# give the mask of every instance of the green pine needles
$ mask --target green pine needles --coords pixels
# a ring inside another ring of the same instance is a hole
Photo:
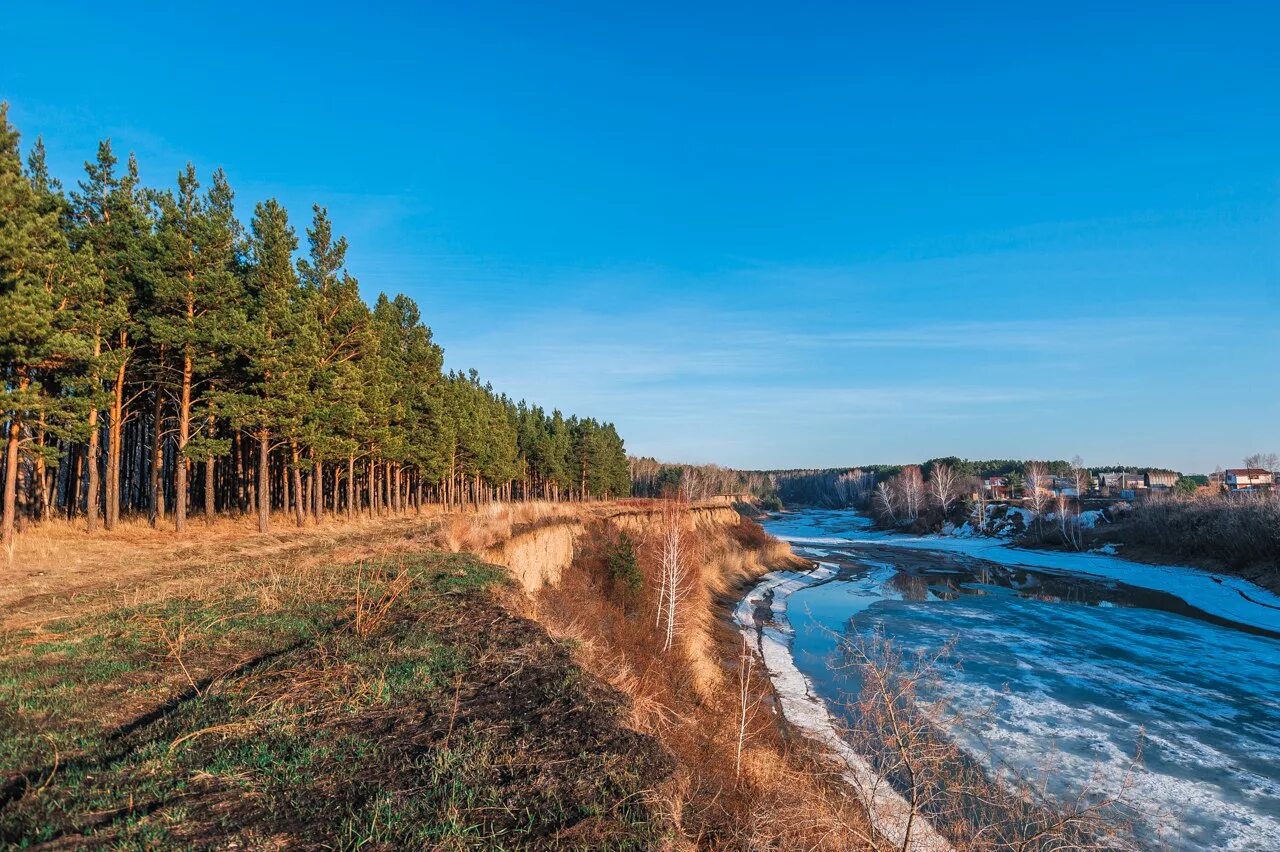
[[[203,181],[189,164],[167,190],[146,187],[132,155],[122,167],[109,141],[103,141],[70,195],[48,173],[43,142],[36,140],[24,165],[17,133],[0,105],[0,395],[2,415],[3,542],[10,545],[18,522],[59,515],[83,518],[86,528],[112,527],[128,512],[184,530],[191,514],[256,514],[264,532],[281,511],[300,524],[330,515],[401,512],[431,502],[458,504],[517,499],[575,500],[628,495],[631,481],[622,439],[612,424],[566,415],[499,394],[473,372],[444,372],[442,351],[410,297],[380,295],[368,306],[346,264],[347,240],[335,234],[327,209],[315,205],[303,246],[285,208],[273,198],[256,204],[246,227],[236,215],[234,193],[221,169]]]

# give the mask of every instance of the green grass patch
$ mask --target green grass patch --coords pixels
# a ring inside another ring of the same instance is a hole
[[[201,599],[185,597],[73,619],[5,636],[0,644],[0,766],[10,768],[0,792],[0,844],[23,847],[49,841],[105,843],[116,848],[196,847],[275,842],[353,849],[406,848],[645,847],[655,836],[641,792],[669,767],[656,745],[618,725],[616,699],[582,678],[565,651],[538,628],[505,612],[486,591],[506,575],[467,555],[423,554],[387,562],[242,580]]]

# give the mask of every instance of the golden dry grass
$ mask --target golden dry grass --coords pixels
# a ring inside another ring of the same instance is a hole
[[[585,530],[575,563],[565,571],[558,586],[529,597],[507,592],[504,603],[541,623],[555,636],[573,641],[577,664],[630,697],[630,727],[658,738],[679,764],[671,779],[649,794],[650,805],[673,827],[672,848],[865,849],[871,842],[862,809],[823,757],[778,722],[766,674],[758,666],[749,684],[752,703],[740,771],[735,771],[738,736],[738,668],[742,641],[726,616],[747,584],[768,570],[797,564],[786,545],[762,535],[753,523],[740,524],[729,506],[695,507],[687,520],[694,556],[679,642],[670,654],[661,654],[647,599],[629,614],[600,582],[596,546],[622,529],[634,537],[649,588],[653,587],[654,535],[661,506],[646,500],[604,504],[496,504],[471,510],[327,521],[298,528],[284,514],[273,519],[273,532],[259,535],[253,518],[220,519],[207,527],[198,521],[182,536],[133,520],[92,536],[67,522],[52,522],[24,532],[0,592],[4,628],[27,627],[72,614],[179,597],[205,598],[230,585],[251,590],[262,613],[286,609],[323,591],[314,586],[331,575],[314,567],[382,560],[395,554],[434,549],[479,554],[517,534],[567,522]],[[335,700],[378,685],[352,684],[350,674],[337,662],[297,676],[334,693]],[[375,631],[390,590],[383,590],[353,604]],[[171,637],[166,646],[180,655],[181,637]]]
[[[677,847],[706,848],[838,850],[871,848],[875,842],[862,809],[832,763],[781,724],[773,709],[771,687],[763,668],[755,665],[748,673],[745,745],[740,771],[736,770],[740,712],[738,667],[743,661],[741,640],[728,615],[744,588],[766,571],[797,565],[786,544],[764,537],[755,525],[727,523],[717,515],[695,515],[688,531],[693,542],[689,581],[679,642],[664,655],[660,633],[654,626],[654,601],[647,598],[629,609],[612,594],[592,544],[610,540],[623,527],[636,543],[648,590],[655,588],[654,517],[640,523],[616,516],[591,528],[579,559],[557,586],[542,590],[527,607],[553,635],[573,641],[577,663],[631,698],[630,722],[635,729],[655,736],[676,756],[679,768],[670,782],[654,793],[654,805],[677,829]]]
[[[154,529],[143,518],[124,518],[112,531],[85,532],[83,520],[55,519],[31,526],[17,537],[10,557],[0,556],[0,629],[81,612],[87,607],[157,600],[193,584],[219,583],[244,573],[267,569],[287,572],[313,565],[318,557],[358,560],[390,553],[427,549],[476,553],[510,537],[515,529],[564,520],[603,517],[620,510],[618,504],[576,504],[531,502],[490,505],[446,512],[441,506],[427,506],[420,512],[376,517],[360,516],[352,520],[336,516],[298,527],[289,513],[275,514],[269,534],[257,533],[256,517],[220,516],[211,523],[194,518],[182,535],[164,524]]]
[[[426,514],[347,521],[332,520],[296,528],[284,516],[274,519],[272,533],[258,534],[252,519],[221,519],[208,526],[196,523],[182,536],[165,529],[153,529],[142,520],[124,520],[115,530],[88,534],[79,526],[63,521],[48,522],[29,530],[18,538],[13,561],[0,585],[1,627],[12,628],[45,619],[83,613],[89,609],[159,600],[193,586],[222,584],[262,571],[290,573],[314,563],[319,558],[369,558],[383,553],[419,549],[435,543],[441,518]]]

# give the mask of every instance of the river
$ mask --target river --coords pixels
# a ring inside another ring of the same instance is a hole
[[[770,534],[789,540],[797,553],[836,572],[823,581],[801,584],[775,612],[788,621],[791,656],[809,691],[839,715],[857,676],[835,662],[840,642],[880,631],[905,652],[934,654],[951,642],[951,661],[927,698],[946,700],[963,720],[952,734],[973,757],[1027,774],[1052,765],[1050,790],[1065,797],[1082,788],[1126,787],[1125,799],[1135,805],[1144,846],[1178,849],[1280,849],[1280,597],[1238,579],[1180,568],[1144,566],[1112,556],[1023,550],[987,540],[891,535],[872,531],[866,518],[851,512],[810,510],[782,514],[763,522]]]

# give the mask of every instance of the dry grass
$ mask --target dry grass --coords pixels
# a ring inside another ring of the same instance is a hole
[[[778,722],[767,672],[757,664],[744,671],[741,638],[726,616],[746,585],[768,570],[797,565],[786,544],[766,537],[754,523],[729,524],[718,518],[695,516],[688,529],[694,555],[679,640],[669,654],[662,654],[663,639],[654,624],[657,559],[654,542],[657,525],[622,521],[636,544],[650,596],[632,609],[609,586],[597,544],[616,539],[618,517],[590,527],[580,556],[558,586],[541,591],[533,606],[552,634],[572,641],[579,664],[631,698],[630,724],[638,730],[655,736],[676,756],[679,767],[671,782],[655,792],[655,806],[679,829],[683,843],[699,848],[843,850],[874,846],[863,810],[839,776],[838,769]]]
[[[575,662],[628,697],[627,721],[634,730],[657,737],[678,762],[674,775],[644,795],[658,822],[675,827],[673,846],[830,850],[868,847],[872,842],[861,807],[839,778],[838,770],[779,723],[767,675],[760,666],[742,673],[741,639],[725,617],[746,586],[766,570],[797,564],[785,544],[768,538],[752,523],[736,524],[728,506],[693,508],[688,529],[694,555],[678,641],[669,654],[661,654],[650,599],[626,602],[609,587],[598,546],[625,530],[634,538],[648,589],[654,586],[653,520],[661,510],[652,500],[619,504],[496,504],[469,511],[326,522],[299,528],[282,515],[269,535],[257,535],[253,519],[221,519],[206,528],[197,522],[183,537],[130,520],[111,532],[89,536],[74,525],[53,521],[20,537],[10,580],[0,589],[7,629],[34,628],[43,642],[52,638],[39,625],[58,617],[175,600],[214,601],[230,587],[252,600],[257,615],[287,615],[315,600],[346,599],[346,635],[375,642],[411,586],[401,573],[355,570],[355,583],[320,568],[337,564],[394,564],[396,556],[430,549],[477,552],[546,525],[568,523],[585,530],[576,559],[557,585],[529,598],[510,595],[506,606],[530,614],[556,636],[573,641]],[[300,667],[282,666],[270,689],[249,697],[249,705],[274,713],[283,705],[298,713],[375,705],[388,686],[321,642]],[[195,688],[244,656],[244,648],[207,648],[210,625],[169,619],[165,635],[153,634],[156,660],[164,659],[164,691]],[[470,685],[456,677],[445,688],[453,713],[444,713],[448,741]],[[181,747],[228,736],[227,730],[196,731]],[[524,664],[514,658],[494,661],[520,670]],[[191,664],[192,646],[200,647],[199,664]],[[742,725],[742,702],[751,706]]]
[[[1260,567],[1273,575],[1280,571],[1280,495],[1243,493],[1230,496],[1154,497],[1132,508],[1127,518],[1113,528],[1102,528],[1117,540],[1155,548],[1175,559],[1215,558],[1232,568]]]
[[[320,554],[373,555],[383,551],[429,546],[436,541],[441,520],[436,514],[333,521],[297,527],[280,515],[269,534],[258,534],[253,519],[222,518],[207,526],[195,522],[182,536],[165,529],[153,529],[142,520],[126,519],[114,530],[88,534],[79,525],[59,520],[36,526],[18,537],[14,561],[0,587],[0,602],[6,627],[58,615],[80,606],[156,600],[175,593],[191,584],[218,582],[270,565],[274,570],[302,568]]]
[[[476,553],[510,537],[515,530],[565,520],[601,517],[618,510],[615,504],[528,503],[487,505],[477,508],[447,512],[430,505],[420,513],[352,519],[334,516],[298,527],[290,514],[273,515],[271,533],[258,534],[255,517],[219,517],[210,525],[196,519],[181,536],[165,526],[155,529],[142,518],[124,518],[113,531],[85,532],[82,521],[55,519],[30,527],[16,538],[11,565],[0,570],[0,629],[18,627],[87,607],[158,600],[207,583],[217,584],[270,569],[289,576],[334,555],[352,562],[426,549]]]
[[[650,848],[663,830],[644,802],[672,767],[657,743],[623,727],[621,697],[578,671],[563,646],[500,604],[510,591],[501,571],[469,556],[422,553],[395,556],[377,564],[330,564],[302,568],[276,560],[266,569],[184,587],[181,594],[137,607],[69,617],[40,629],[13,631],[0,645],[0,847],[51,844],[57,848],[484,848],[498,843],[565,848]]]

